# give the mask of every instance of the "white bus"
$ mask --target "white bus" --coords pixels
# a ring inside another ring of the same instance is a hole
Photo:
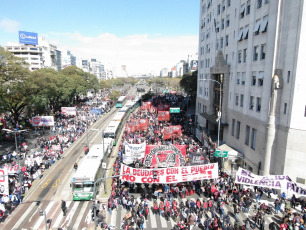
[[[103,134],[104,136],[102,137],[106,138],[110,138],[114,139],[114,141],[113,145],[116,145],[116,140],[117,134],[119,130],[118,129],[121,122],[122,121],[114,121],[112,120],[108,125],[104,131]]]
[[[90,150],[89,152],[78,167],[72,178],[72,184],[71,182],[73,200],[89,200],[93,198],[94,188],[94,184],[96,180],[102,177],[102,161],[105,154],[108,150],[105,146],[103,151],[103,147],[102,143],[97,145],[90,146]]]
[[[112,119],[112,121],[119,121],[123,120],[124,116],[125,116],[125,112],[122,112],[118,111]]]

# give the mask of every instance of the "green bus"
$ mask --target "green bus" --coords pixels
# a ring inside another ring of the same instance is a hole
[[[72,180],[72,184],[71,182],[73,200],[89,200],[93,199],[94,191],[94,185],[95,181],[102,177],[102,161],[105,154],[108,150],[108,147],[104,145],[104,149],[102,144],[98,144],[91,147],[89,152],[83,160],[74,174]]]
[[[120,96],[118,99],[116,104],[116,108],[122,108],[123,107],[126,100],[126,96]]]

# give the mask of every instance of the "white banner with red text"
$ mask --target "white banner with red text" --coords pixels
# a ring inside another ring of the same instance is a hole
[[[136,183],[159,183],[164,184],[175,183],[179,183],[189,181],[212,179],[218,178],[218,163],[212,163],[214,164],[209,164],[193,166],[186,166],[178,167],[162,168],[154,169],[154,171],[157,171],[157,178],[153,180],[153,169],[144,169],[134,168],[127,166],[123,164],[121,165],[120,180],[125,181]]]
[[[7,195],[9,195],[9,186],[8,177],[8,173],[6,168],[2,168],[1,170],[0,168],[0,194]]]

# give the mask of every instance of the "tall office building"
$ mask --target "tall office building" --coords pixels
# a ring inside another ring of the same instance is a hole
[[[288,175],[294,180],[305,185],[306,146],[302,143],[306,140],[306,83],[304,79],[306,50],[306,13],[304,0],[200,0],[198,88],[196,106],[197,124],[196,133],[199,140],[203,141],[203,131],[217,137],[218,127],[217,117],[221,100],[221,114],[220,143],[233,152],[239,153],[237,157],[242,159],[235,159],[226,161],[233,167],[235,162],[255,173],[264,174]]]

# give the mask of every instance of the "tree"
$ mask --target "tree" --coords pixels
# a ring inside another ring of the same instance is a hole
[[[197,92],[197,79],[198,71],[193,71],[195,72],[190,72],[186,74],[184,74],[180,82],[180,85],[184,90],[191,98],[193,100],[197,99],[196,98]]]
[[[109,94],[111,95],[109,95],[111,100],[115,101],[119,98],[121,94],[120,91],[114,90]]]
[[[1,112],[11,112],[13,120],[13,123],[17,124],[20,115],[28,104],[28,96],[31,95],[32,91],[28,89],[27,79],[29,78],[30,72],[28,68],[28,64],[21,58],[15,57],[12,53],[5,51],[3,47],[0,47],[0,109]]]

